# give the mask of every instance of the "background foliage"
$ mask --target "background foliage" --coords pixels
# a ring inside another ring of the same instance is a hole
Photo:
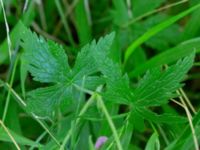
[[[106,136],[107,140],[100,149],[138,150],[142,149],[151,150],[157,149],[176,150],[199,149],[200,136],[199,89],[200,76],[199,72],[200,32],[200,4],[198,0],[103,0],[96,1],[92,0],[28,0],[24,1],[16,0],[1,0],[0,15],[0,150],[21,149],[62,150],[67,149],[74,150],[87,149],[92,150],[96,149],[95,144],[99,137]]]

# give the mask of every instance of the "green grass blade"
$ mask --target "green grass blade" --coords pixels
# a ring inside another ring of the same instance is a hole
[[[137,67],[131,72],[129,73],[129,77],[131,78],[136,77],[143,74],[146,70],[159,66],[165,64],[169,64],[174,62],[181,58],[186,56],[190,54],[192,50],[196,50],[196,53],[199,53],[200,51],[200,47],[199,42],[200,44],[200,38],[197,38],[193,39],[186,41],[175,47],[165,51],[157,55],[146,62],[142,64]]]
[[[12,30],[10,34],[10,37],[12,42],[12,46],[15,47],[19,44],[21,36],[22,35],[19,33],[25,32],[27,30],[21,21],[20,20]],[[5,40],[0,46],[0,64],[2,64],[9,56],[7,50],[8,49],[7,40]]]
[[[75,46],[75,41],[74,43],[73,37],[70,30],[67,20],[65,17],[64,12],[63,12],[61,4],[59,0],[55,0],[55,3],[57,8],[62,21],[64,26],[65,32],[66,30],[67,36],[69,41],[72,46]]]
[[[192,38],[196,36],[196,34],[197,36],[200,29],[200,23],[199,19],[200,13],[200,9],[196,10],[192,15],[191,13],[191,17],[190,19],[187,23],[182,34],[182,38],[184,41]]]
[[[191,128],[190,130],[189,123],[183,130],[183,131],[181,135],[172,142],[171,143],[171,144],[166,147],[165,150],[173,150],[180,149],[180,147],[182,147],[188,138],[190,135],[191,137],[192,132],[191,134]],[[192,121],[194,126],[195,126],[195,130],[197,128],[199,128],[200,118],[200,112],[199,110],[195,116],[194,116]],[[198,135],[197,136],[199,137],[199,132],[197,132]]]
[[[123,150],[120,140],[120,139],[115,126],[111,118],[110,114],[109,114],[107,109],[104,103],[102,98],[100,97],[102,96],[98,96],[97,98],[99,106],[100,108],[101,106],[102,111],[104,114],[113,133],[113,136],[115,140],[118,150]]]
[[[21,144],[22,145],[34,146],[39,147],[37,146],[42,146],[41,144],[35,145],[35,142],[24,137],[20,135],[19,135],[16,133],[10,130],[9,131],[15,139],[17,143]],[[4,128],[0,128],[0,141],[7,142],[12,142],[10,138],[7,134],[3,129]]]
[[[76,20],[75,18],[77,32],[79,39],[80,45],[82,46],[89,42],[92,38],[92,34],[90,20],[90,16],[87,15],[87,11],[89,11],[85,5],[83,0],[81,1],[77,4],[77,5],[75,9],[75,16]]]
[[[190,8],[185,11],[184,11],[181,13],[155,26],[148,31],[135,41],[131,43],[131,45],[126,49],[124,61],[125,61],[125,65],[126,63],[130,57],[133,52],[134,52],[136,48],[146,41],[150,38],[158,33],[163,30],[177,21],[187,15],[200,7],[200,4],[197,4],[197,5]]]
[[[147,143],[146,148],[145,146],[145,150],[151,150],[156,149],[160,149],[159,146],[159,142],[158,135],[155,131],[151,136]]]

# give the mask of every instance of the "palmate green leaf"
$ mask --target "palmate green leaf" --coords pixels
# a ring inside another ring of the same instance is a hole
[[[140,128],[143,123],[143,119],[144,119],[158,123],[166,123],[170,124],[175,123],[185,123],[186,119],[177,115],[171,114],[166,114],[166,113],[158,115],[152,111],[148,110],[148,107],[153,106],[159,106],[168,102],[168,100],[174,96],[177,89],[181,87],[181,82],[184,78],[186,74],[193,65],[194,53],[193,53],[186,57],[182,60],[179,60],[175,65],[169,66],[166,70],[162,70],[159,67],[149,70],[144,77],[139,83],[136,89],[132,90],[129,85],[129,80],[127,76],[123,76],[120,70],[120,66],[116,64],[110,62],[105,64],[110,64],[108,65],[102,65],[102,71],[105,76],[106,74],[106,92],[102,94],[105,100],[111,101],[115,103],[126,104],[132,107],[131,112],[132,110],[132,115],[134,119],[134,124],[140,122]],[[135,120],[136,115],[140,116],[140,120]],[[109,68],[114,68],[110,71],[109,73]]]
[[[107,81],[106,79],[107,87],[107,91],[103,94],[105,98],[106,99],[113,102],[123,104],[129,104],[138,107],[158,106],[167,103],[169,99],[175,96],[175,92],[178,88],[182,87],[181,86],[180,82],[184,79],[185,75],[189,70],[192,66],[194,57],[194,53],[193,53],[189,56],[184,58],[183,60],[179,60],[175,65],[169,66],[166,70],[162,71],[159,67],[152,69],[148,71],[147,72],[143,79],[141,79],[136,89],[132,90],[129,85],[129,80],[127,76],[123,76],[121,72],[120,71],[120,66],[111,62],[107,61],[108,62],[105,61],[107,65],[102,65],[101,69],[104,75],[107,75]]]
[[[110,47],[114,38],[115,34],[113,33],[112,33],[102,38],[100,38],[97,44],[95,40],[90,44],[88,44],[82,48],[76,59],[75,66],[74,66],[72,75],[77,77],[82,76],[86,76],[90,74],[92,74],[98,71],[100,66],[105,60],[107,57],[109,53]]]
[[[129,86],[129,80],[127,75],[123,75],[120,67],[119,64],[114,63],[112,60],[108,59],[107,59],[103,61],[105,62],[100,63],[100,69],[106,80],[106,92],[101,94],[103,95],[105,100],[112,101],[116,103],[123,104],[129,104],[132,98],[132,95],[131,90]]]
[[[105,100],[111,101],[115,103],[124,104],[128,104],[126,105],[130,104],[130,102],[132,98],[133,97],[131,91],[130,93],[129,81],[127,76],[126,75],[121,78],[116,79],[118,80],[108,80],[107,83],[107,90],[106,92],[101,95],[103,95]]]
[[[55,83],[64,82],[68,73],[70,70],[67,60],[66,54],[64,52],[63,48],[54,43],[50,41],[48,43],[41,37],[38,38],[36,34],[30,31],[26,32],[24,32],[22,39],[22,47],[25,49],[24,58],[28,65],[29,63],[28,69],[31,73],[36,81],[45,82]]]
[[[107,89],[105,93],[103,93],[105,99],[116,103],[123,104],[134,105],[132,106],[138,107],[159,106],[168,102],[169,99],[175,96],[175,92],[178,88],[182,87],[181,86],[180,82],[184,79],[185,75],[189,70],[192,66],[194,57],[194,53],[193,53],[189,55],[191,56],[186,57],[182,60],[180,60],[174,65],[170,66],[165,70],[162,71],[159,67],[152,69],[148,71],[147,72],[143,79],[141,79],[136,89],[132,90],[129,85],[129,80],[127,76],[123,76],[121,71],[120,70],[120,66],[110,61],[105,61],[106,64],[102,64],[101,70],[106,77],[106,87]]]
[[[176,64],[169,67],[164,71],[160,71],[162,70],[160,68],[156,68],[148,71],[144,77],[139,83],[138,87],[134,90],[134,97],[137,101],[133,104],[144,107],[145,106],[159,106],[159,105],[167,103],[168,100],[174,96],[174,94],[173,94],[177,89],[181,87],[181,86],[180,82],[184,79],[185,75],[193,65],[194,54],[193,52],[190,56],[186,57],[182,60],[179,60]]]
[[[75,64],[72,69],[68,64],[67,57],[62,47],[51,41],[46,42],[42,37],[37,37],[37,35],[29,30],[23,34],[22,39],[22,44],[21,44],[25,51],[23,59],[27,62],[28,66],[28,70],[32,75],[34,80],[41,82],[54,84],[48,87],[39,88],[28,93],[28,107],[29,111],[33,112],[41,116],[52,116],[55,109],[59,109],[61,105],[65,105],[69,104],[73,102],[73,100],[78,100],[79,92],[76,86],[81,87],[84,81],[84,88],[90,89],[94,89],[100,84],[104,83],[104,79],[100,77],[93,75],[100,70],[99,65],[105,59],[109,52],[110,47],[114,38],[114,33],[112,33],[100,39],[97,43],[94,40],[89,46],[89,44],[84,47],[78,55]]]
[[[75,100],[75,94],[72,93],[75,89],[68,85],[58,84],[56,84],[56,85],[48,87],[43,88],[39,88],[28,93],[28,99],[29,101],[28,106],[30,110],[37,114],[45,114],[43,115],[51,114],[55,108],[59,108],[59,107],[62,102],[70,103],[74,98]]]

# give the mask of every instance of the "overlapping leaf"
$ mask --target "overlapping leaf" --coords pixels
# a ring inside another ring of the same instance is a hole
[[[36,81],[47,83],[54,83],[51,86],[43,88],[39,88],[28,93],[28,107],[31,111],[41,115],[52,115],[52,112],[62,104],[67,104],[78,99],[78,92],[77,86],[81,87],[85,83],[83,88],[94,90],[98,85],[106,83],[106,91],[101,93],[105,100],[111,101],[115,103],[131,105],[135,112],[137,108],[137,113],[141,114],[147,111],[150,119],[154,120],[157,118],[157,114],[147,110],[148,106],[158,106],[168,102],[169,99],[174,96],[174,92],[181,87],[180,83],[184,78],[185,75],[191,67],[193,63],[194,53],[182,60],[179,60],[175,65],[169,66],[166,70],[162,70],[159,68],[155,68],[148,71],[144,77],[139,83],[137,87],[134,91],[130,88],[128,76],[122,73],[120,65],[115,63],[108,57],[109,51],[114,35],[112,34],[100,39],[97,43],[94,41],[82,48],[81,52],[78,55],[73,68],[68,65],[67,57],[63,48],[51,41],[47,42],[42,38],[39,38],[33,33],[29,31],[24,33],[22,40],[23,41],[22,45],[25,51],[24,57],[28,64],[28,69],[31,73]],[[178,117],[165,114],[158,116],[162,118],[175,118],[174,121],[178,121],[182,120]],[[103,78],[95,73],[101,72]]]
[[[98,85],[104,82],[102,78],[94,75],[96,73],[99,71],[99,63],[104,60],[109,51],[114,35],[113,33],[105,37],[100,39],[97,44],[94,40],[89,46],[89,44],[84,47],[78,55],[74,66],[72,70],[68,64],[67,57],[62,47],[58,45],[51,41],[46,42],[43,38],[39,37],[35,34],[29,31],[23,33],[22,40],[22,44],[21,44],[25,51],[24,56],[25,61],[29,64],[27,69],[28,69],[34,78],[34,80],[46,83],[53,83],[53,85],[48,87],[43,88],[39,88],[33,91],[29,92],[28,97],[28,106],[29,110],[43,116],[51,115],[54,110],[59,107],[61,103],[70,103],[71,100],[77,100],[77,88],[73,85],[79,86],[83,84],[83,78],[85,83],[85,88],[92,89]]]
[[[151,69],[153,70],[148,71],[144,77],[140,82],[137,88],[135,89],[134,94],[134,99],[138,100],[134,103],[138,106],[157,106],[166,103],[169,99],[173,97],[176,90],[181,87],[180,83],[184,78],[186,74],[192,66],[193,65],[194,53],[191,54],[191,55],[187,57],[182,60],[179,60],[176,64],[169,67],[164,71],[163,71],[159,68]]]
[[[171,97],[177,96],[175,93],[176,90],[181,87],[181,82],[184,78],[186,74],[193,65],[194,54],[193,52],[190,56],[186,57],[182,60],[180,60],[174,65],[170,66],[165,70],[161,70],[161,68],[155,68],[148,71],[144,77],[140,81],[137,87],[134,91],[130,88],[129,84],[129,80],[126,76],[122,76],[122,73],[119,72],[119,66],[109,62],[110,66],[103,65],[104,70],[108,70],[108,68],[115,68],[109,73],[113,75],[112,76],[108,75],[107,84],[107,90],[104,94],[104,98],[115,103],[126,104],[132,106],[133,116],[136,113],[141,115],[145,119],[161,123],[184,123],[185,119],[173,114],[161,114],[159,115],[149,110],[148,111],[148,107],[153,106],[159,106],[168,102]],[[113,73],[113,70],[117,70],[115,71]],[[103,72],[106,74],[106,71]],[[167,121],[171,120],[171,122]]]

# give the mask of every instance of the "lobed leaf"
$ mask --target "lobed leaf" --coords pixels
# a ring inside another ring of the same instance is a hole
[[[51,41],[46,42],[42,37],[37,37],[37,35],[29,30],[23,34],[22,39],[22,44],[21,44],[25,51],[23,59],[27,62],[28,66],[28,70],[32,75],[34,80],[46,83],[54,83],[51,86],[43,88],[39,88],[28,93],[28,107],[29,111],[33,112],[41,116],[52,116],[55,109],[59,109],[61,104],[69,104],[73,101],[78,99],[79,94],[76,94],[80,91],[77,87],[79,87],[90,89],[95,89],[99,85],[104,83],[104,79],[94,74],[100,71],[100,67],[102,63],[106,58],[109,53],[110,47],[114,38],[114,33],[112,33],[100,39],[97,43],[94,41],[82,48],[81,52],[78,55],[74,67],[71,69],[68,63],[67,57],[65,53],[63,48],[57,44]],[[86,84],[82,87],[83,82]]]
[[[68,72],[70,72],[70,69],[67,61],[67,57],[62,47],[51,41],[47,42],[41,37],[37,37],[37,35],[29,30],[29,31],[23,33],[22,39],[22,43],[21,44],[25,51],[24,56],[25,61],[29,64],[28,66],[28,70],[30,71],[34,78],[34,80],[42,82],[51,83],[56,83],[63,82],[66,80]]]
[[[179,60],[176,64],[171,66],[164,71],[162,71],[158,68],[153,69],[148,71],[144,77],[139,83],[138,87],[134,90],[134,99],[136,99],[135,105],[140,106],[157,106],[162,104],[167,103],[168,100],[174,96],[174,92],[179,88],[181,87],[181,86],[180,82],[184,79],[185,75],[193,65],[194,54],[193,52],[190,56],[186,57],[182,60]]]

